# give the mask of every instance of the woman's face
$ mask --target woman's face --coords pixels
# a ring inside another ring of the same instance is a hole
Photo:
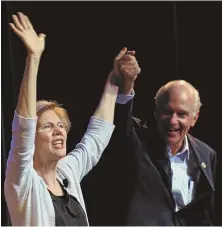
[[[35,161],[37,158],[37,161],[43,164],[48,162],[51,161],[57,161],[62,158],[66,156],[66,147],[67,133],[66,131],[63,123],[56,113],[52,110],[49,109],[42,113],[38,120],[38,123],[36,132],[35,145]]]

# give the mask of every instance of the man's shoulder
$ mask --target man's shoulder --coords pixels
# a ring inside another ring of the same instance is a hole
[[[141,141],[145,142],[147,146],[148,145],[153,146],[160,143],[160,139],[161,139],[159,135],[156,127],[156,123],[151,121],[144,120],[138,119],[140,118],[133,117],[133,126],[137,135]]]
[[[203,149],[210,153],[211,155],[215,155],[216,153],[216,151],[205,142],[197,138],[192,135],[188,134],[188,137],[191,142],[195,144],[197,144],[195,145],[201,148],[199,149]]]
[[[146,129],[147,128],[147,124],[146,121],[140,119],[136,117],[132,117],[133,121],[133,126],[137,128],[142,128]]]

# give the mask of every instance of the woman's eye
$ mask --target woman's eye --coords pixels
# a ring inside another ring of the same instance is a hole
[[[64,126],[61,122],[58,126],[61,128],[64,128]]]
[[[45,129],[46,128],[50,128],[52,126],[48,125],[44,125],[43,128]]]

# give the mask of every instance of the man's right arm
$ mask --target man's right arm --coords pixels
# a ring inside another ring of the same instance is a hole
[[[121,78],[119,81],[121,81],[119,85],[120,89],[119,88],[119,93],[116,102],[116,106],[114,123],[116,126],[116,137],[125,144],[129,145],[133,145],[138,138],[137,137],[133,127],[133,120],[132,116],[133,104],[133,99],[135,95],[134,88],[134,83],[137,77],[141,70],[134,55],[135,55],[135,51],[127,51],[125,55],[121,58],[116,60],[114,63],[114,74]]]
[[[116,105],[115,116],[114,123],[117,127],[116,132],[117,130],[117,136],[123,140],[128,141],[132,139],[133,135],[133,126],[132,115],[133,103],[133,99],[134,95],[129,95],[131,96],[120,94],[119,94],[117,98]]]

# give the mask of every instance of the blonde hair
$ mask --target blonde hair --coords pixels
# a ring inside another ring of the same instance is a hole
[[[173,87],[177,87],[175,86],[187,88],[190,92],[192,95],[194,99],[194,113],[200,112],[199,111],[202,104],[200,100],[199,92],[198,91],[193,85],[188,82],[184,80],[174,80],[172,81],[171,81],[162,86],[157,92],[155,98],[156,107],[158,107],[159,104],[161,99],[166,92],[170,92],[168,91]]]
[[[53,110],[58,116],[65,126],[65,128],[67,133],[69,132],[71,128],[71,124],[67,111],[63,108],[62,107],[59,103],[55,101],[39,100],[36,105],[36,113],[39,118],[44,111],[49,110]]]

